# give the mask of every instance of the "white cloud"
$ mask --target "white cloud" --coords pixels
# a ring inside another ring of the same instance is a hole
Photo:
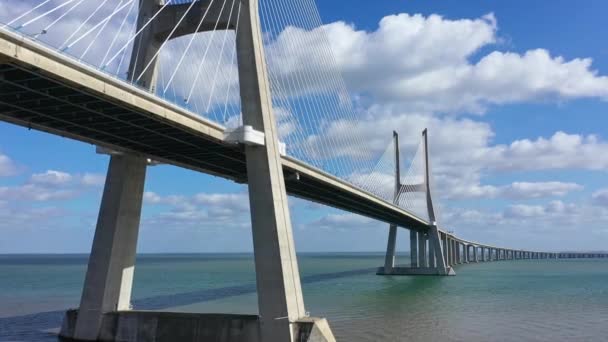
[[[152,226],[161,226],[201,228],[215,228],[226,227],[239,228],[248,227],[250,215],[249,210],[249,200],[246,193],[199,193],[191,196],[175,195],[162,196],[154,192],[144,192],[144,200],[147,204],[167,206],[169,210],[152,217],[147,218],[146,222]]]
[[[161,203],[161,196],[153,192],[148,191],[143,193],[143,199],[144,203],[154,204],[158,204]]]
[[[64,172],[52,170],[48,170],[44,173],[40,173],[34,174],[29,178],[31,183],[39,184],[54,185],[59,185],[66,184],[72,181],[73,177],[69,174]]]
[[[608,170],[608,143],[593,135],[570,134],[559,131],[548,139],[540,137],[535,140],[524,139],[515,141],[508,145],[497,145],[487,149],[481,154],[488,168],[500,170],[531,170],[564,169]]]
[[[551,196],[564,196],[572,191],[579,191],[583,189],[581,185],[574,183],[552,182],[537,182],[533,183],[529,182],[515,182],[509,186],[503,189],[506,197],[515,199],[522,198],[537,198]]]
[[[608,188],[603,188],[605,189],[600,189],[595,192],[592,194],[592,198],[594,202],[595,203],[602,206],[608,207]]]
[[[17,168],[15,164],[8,156],[1,154],[0,155],[0,177],[3,177],[15,175],[17,172]]]
[[[105,175],[101,174],[90,173],[86,173],[80,176],[80,180],[81,184],[88,186],[100,186],[104,185],[105,181]]]
[[[521,53],[494,51],[480,57],[476,63],[472,61],[474,54],[498,42],[497,21],[492,13],[477,19],[450,20],[437,15],[423,16],[419,14],[411,15],[403,13],[384,17],[380,22],[377,30],[372,32],[361,31],[343,22],[335,22],[311,31],[293,28],[286,28],[268,49],[276,65],[271,65],[284,77],[303,70],[311,65],[323,75],[330,75],[334,72],[323,53],[317,53],[325,46],[327,38],[333,50],[337,66],[342,72],[351,90],[372,96],[375,101],[396,103],[411,110],[459,112],[464,111],[483,112],[488,105],[556,98],[562,100],[587,97],[597,97],[608,100],[608,77],[599,75],[592,68],[592,60],[588,58],[578,58],[567,60],[559,56],[553,56],[546,49],[535,49]],[[317,84],[308,84],[303,87],[309,91],[321,91],[328,80],[320,77]],[[299,44],[304,44],[309,48],[301,49]]]
[[[96,187],[103,183],[103,176],[91,173],[79,174],[71,174],[66,172],[54,170],[48,170],[42,173],[33,173],[24,184],[18,185],[0,187],[0,200],[21,201],[35,201],[39,202],[43,201],[64,200],[72,199],[77,197],[85,192],[81,185]]]
[[[505,211],[504,215],[506,218],[539,217],[545,213],[545,208],[541,206],[535,205],[530,205],[516,204],[514,205],[510,205]]]
[[[74,198],[78,195],[77,191],[69,189],[58,189],[48,188],[35,184],[25,184],[25,185],[10,187],[5,186],[0,188],[0,199],[4,199],[13,201],[17,200],[26,201],[40,201],[63,200]]]
[[[520,199],[524,199],[563,196],[573,191],[579,191],[584,188],[580,185],[575,183],[553,182],[515,182],[509,185],[501,186],[484,185],[465,183],[459,186],[458,185],[452,186],[444,196],[450,198],[497,198]]]

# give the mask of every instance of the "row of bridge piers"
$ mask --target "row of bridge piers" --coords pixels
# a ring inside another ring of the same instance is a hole
[[[378,274],[383,275],[439,275],[443,274],[438,268],[439,263],[437,257],[443,255],[447,270],[446,275],[454,275],[455,273],[451,268],[456,265],[472,263],[512,260],[571,259],[587,259],[608,258],[608,253],[554,252],[543,252],[524,250],[502,248],[466,241],[445,232],[439,232],[441,243],[442,253],[436,253],[433,248],[433,244],[429,243],[429,233],[410,230],[410,266],[396,266],[394,250],[387,250],[387,263],[378,269]]]
[[[387,250],[386,265],[378,269],[378,275],[456,275],[452,268],[456,265],[497,261],[520,260],[565,259],[589,259],[608,258],[608,253],[554,252],[544,252],[502,248],[481,244],[460,239],[449,233],[439,231],[439,236],[441,240],[441,253],[437,253],[429,241],[429,233],[410,230],[410,258],[409,267],[396,265],[394,249]],[[436,259],[442,256],[445,258],[445,266],[448,271],[444,273],[438,268],[441,263]]]

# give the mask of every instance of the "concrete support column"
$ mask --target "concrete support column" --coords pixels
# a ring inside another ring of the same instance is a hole
[[[145,158],[123,155],[111,156],[95,233],[84,284],[79,311],[74,333],[74,338],[82,340],[97,340],[102,320],[103,314],[114,310],[129,310],[130,304],[133,276],[147,162]]]
[[[436,262],[435,253],[435,247],[433,243],[432,244],[429,236],[428,243],[428,264],[429,268],[435,268],[437,264]]]
[[[465,263],[465,245],[462,243],[458,244],[460,245],[459,251],[461,252],[459,254],[460,258],[460,263],[463,264]]]
[[[418,255],[419,267],[424,268],[428,267],[427,258],[427,244],[428,236],[426,233],[420,232],[418,234]]]
[[[418,256],[418,234],[415,230],[410,230],[410,263],[410,267],[419,267]]]
[[[473,254],[474,262],[479,262],[478,257],[478,248],[477,246],[473,246]]]
[[[457,249],[458,263],[461,264],[463,263],[463,244],[459,242],[457,244]]]
[[[298,264],[297,260],[279,147],[279,137],[270,94],[267,66],[264,55],[264,47],[257,0],[242,0],[240,20],[236,37],[236,44],[243,123],[264,134],[265,145],[245,145],[252,229],[261,335],[262,341],[292,341],[292,324],[307,315],[303,300]]]
[[[449,266],[451,266],[449,262],[449,247],[448,243],[447,234],[443,233],[441,234],[442,244],[443,254],[445,261],[446,267]]]
[[[397,225],[390,225],[385,258],[384,271],[386,274],[390,274],[392,271],[395,264],[395,251],[396,245],[397,229]]]
[[[449,267],[454,265],[453,254],[453,249],[452,240],[448,237],[446,237],[447,244],[446,242],[447,250],[448,250],[447,253],[446,257],[448,260]]]
[[[453,261],[455,265],[458,264],[458,245],[457,241],[453,240],[452,242],[453,248]]]

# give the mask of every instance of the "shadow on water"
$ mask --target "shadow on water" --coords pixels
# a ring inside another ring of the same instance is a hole
[[[0,341],[56,341],[56,335],[45,330],[58,328],[61,324],[65,310],[57,310],[26,315],[0,318]],[[133,300],[133,306],[140,310],[157,310],[203,302],[247,294],[256,293],[255,283],[242,285],[188,292],[176,294],[157,296]],[[340,272],[310,275],[301,278],[301,282],[305,284],[369,274],[375,272],[375,268],[360,269]]]

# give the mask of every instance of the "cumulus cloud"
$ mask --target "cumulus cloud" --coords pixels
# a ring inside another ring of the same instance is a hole
[[[100,186],[104,185],[105,181],[105,175],[101,174],[90,173],[86,173],[80,176],[80,180],[81,184],[88,186]]]
[[[324,75],[331,75],[333,66],[320,51],[329,42],[335,57],[335,63],[344,76],[350,89],[373,97],[375,102],[393,102],[410,109],[429,111],[457,112],[462,111],[483,112],[488,105],[556,98],[563,100],[588,97],[608,98],[608,77],[599,75],[592,67],[592,60],[588,58],[578,58],[567,60],[544,49],[535,49],[521,53],[494,51],[482,56],[475,62],[472,57],[482,49],[494,45],[499,41],[497,21],[492,13],[477,19],[447,19],[437,15],[422,16],[403,13],[384,17],[380,21],[377,30],[370,32],[359,30],[354,26],[341,22],[332,23],[311,31],[290,27],[284,30],[268,48],[269,54],[274,56],[275,68],[285,77],[297,72],[311,64]],[[319,84],[306,85],[307,89],[324,89],[323,84],[330,84],[327,79],[319,78]],[[294,41],[304,44],[310,48],[302,49]]]
[[[607,188],[603,188],[598,190],[592,194],[592,198],[595,204],[603,206],[608,207],[608,190]]]
[[[74,190],[68,189],[58,189],[48,188],[35,184],[23,184],[25,185],[9,187],[5,186],[0,188],[0,199],[4,199],[13,201],[17,200],[26,201],[39,201],[62,200],[70,199],[76,197],[78,193]]]
[[[602,140],[596,135],[570,134],[559,131],[548,138],[540,137],[534,140],[527,139],[517,140],[508,145],[497,145],[487,149],[482,155],[488,168],[500,170],[535,170],[558,169],[571,169],[604,170],[608,169],[608,156],[605,152],[608,148],[608,142]]]
[[[0,154],[0,177],[3,177],[15,175],[17,172],[17,168],[14,162],[7,156],[3,154]]]
[[[4,199],[14,201],[35,201],[39,202],[44,201],[63,200],[72,199],[81,195],[84,191],[83,186],[96,187],[103,183],[99,181],[103,176],[91,173],[79,174],[72,174],[55,170],[48,170],[44,172],[32,174],[24,184],[11,186],[4,186],[0,187],[0,200]]]
[[[463,184],[459,186],[456,185],[448,189],[447,198],[496,198],[519,199],[526,199],[561,196],[564,196],[573,191],[579,191],[584,188],[580,185],[575,183],[553,182],[513,182],[512,184],[503,186],[484,185],[474,184]]]
[[[191,196],[173,195],[162,196],[154,192],[149,191],[144,193],[144,200],[146,204],[166,206],[168,209],[153,217],[146,218],[147,223],[154,226],[163,225],[170,225],[174,227],[200,227],[214,228],[225,227],[242,228],[248,226],[250,217],[249,208],[249,199],[247,193],[199,193]]]
[[[48,170],[44,173],[40,173],[34,174],[30,177],[30,182],[37,184],[59,185],[66,184],[72,181],[72,175],[64,172],[52,170]]]
[[[519,203],[511,204],[501,210],[487,210],[459,208],[453,208],[445,213],[450,227],[458,227],[466,231],[479,232],[479,228],[485,231],[505,232],[505,229],[515,229],[519,231],[532,230],[546,230],[550,229],[556,232],[572,229],[583,223],[593,226],[597,219],[608,219],[608,211],[602,209],[589,204],[581,203],[577,204],[565,202],[560,200],[553,200],[543,204],[525,204]]]

